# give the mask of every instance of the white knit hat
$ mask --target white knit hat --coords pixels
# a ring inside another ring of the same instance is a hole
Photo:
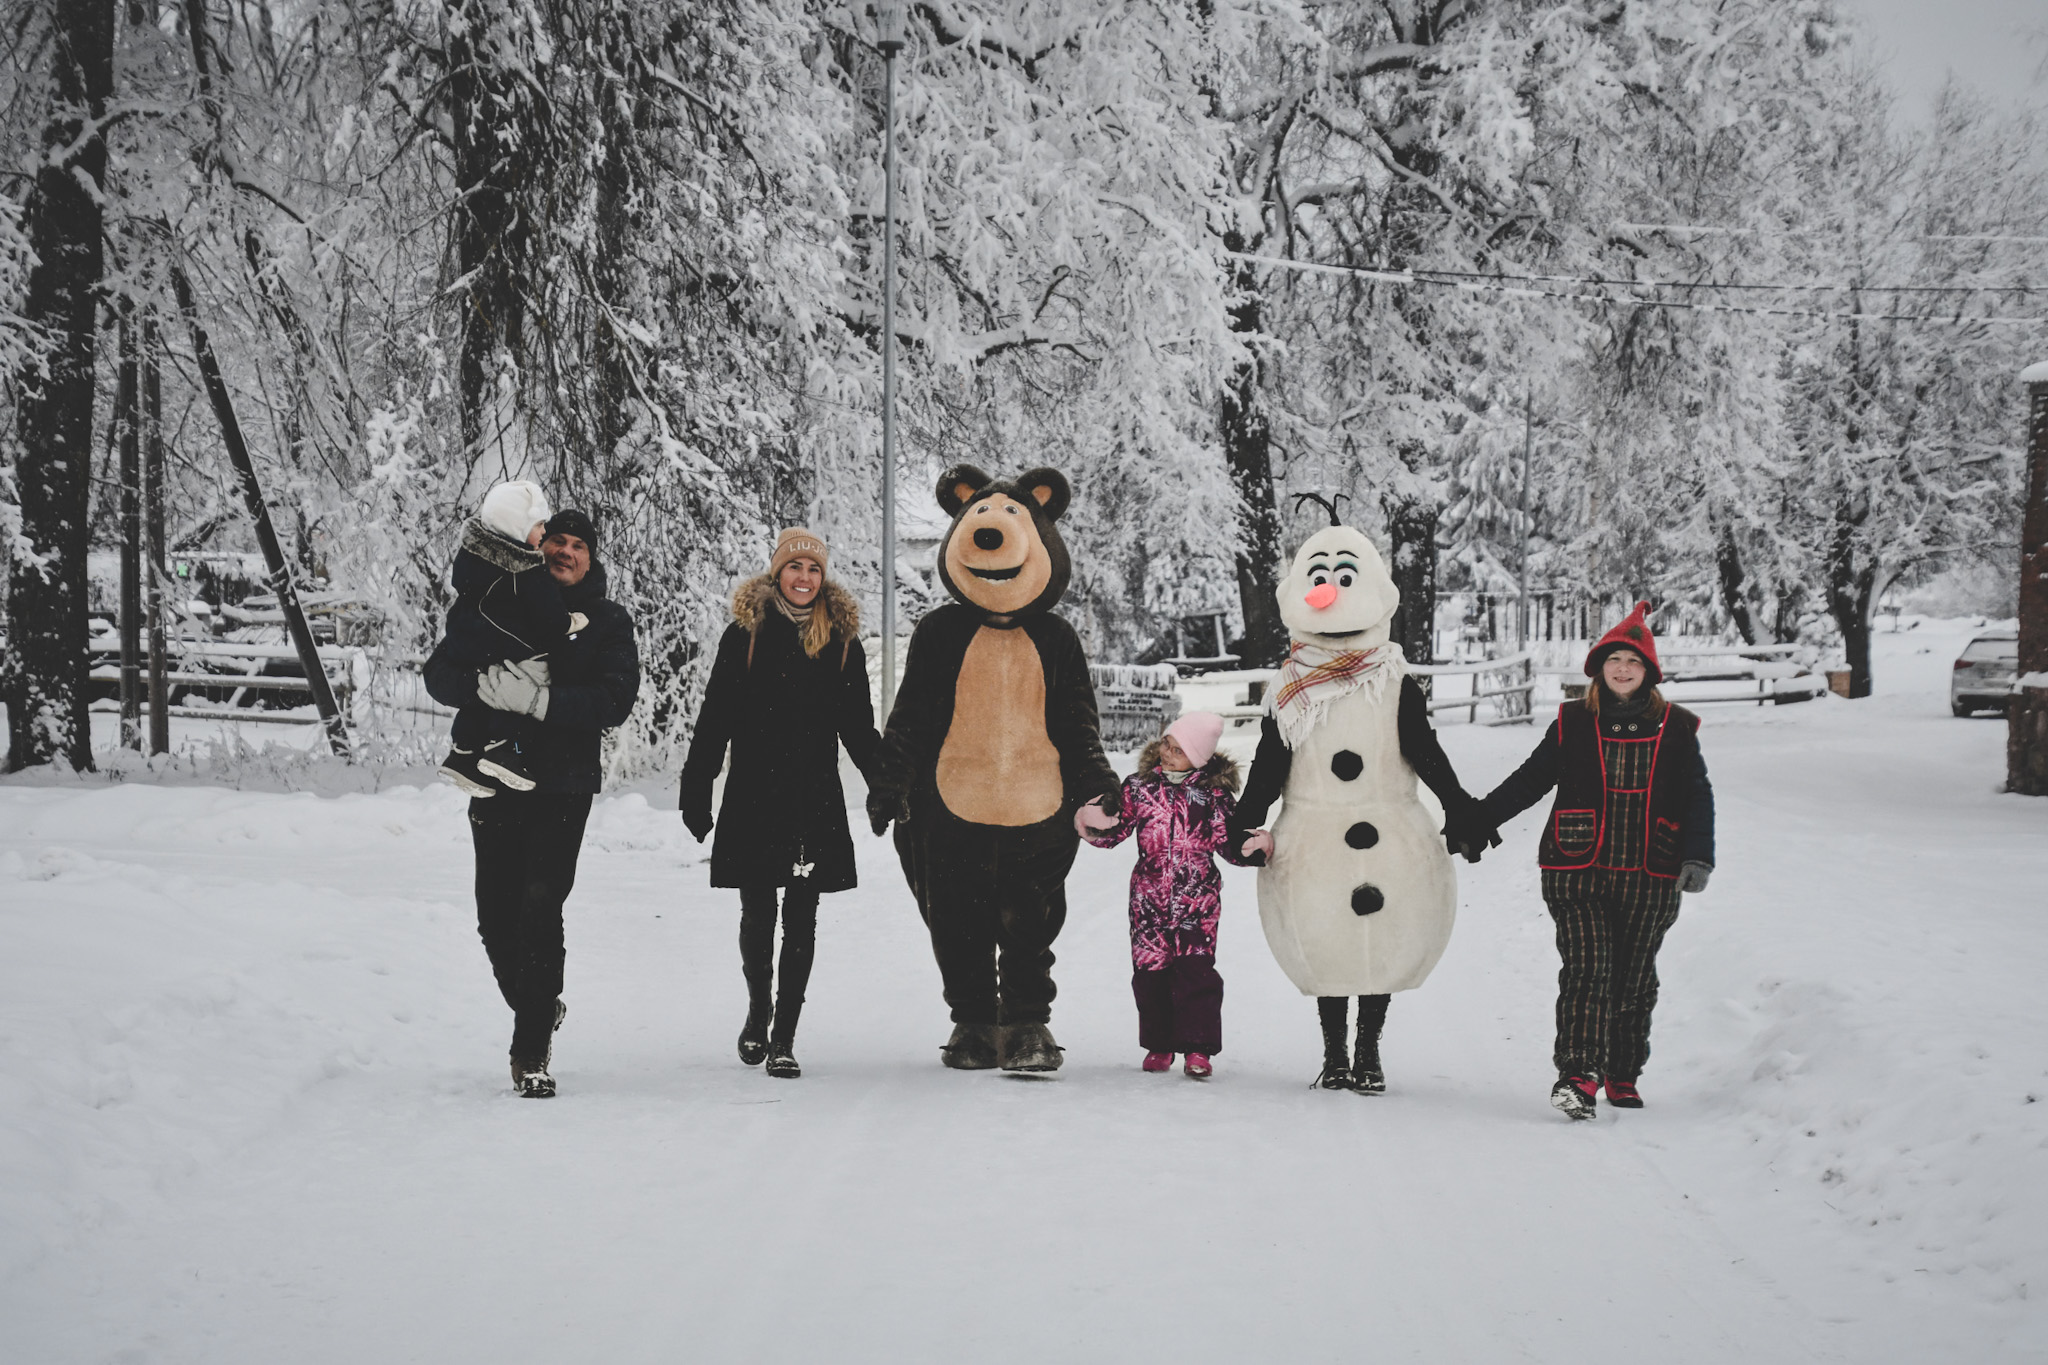
[[[479,511],[479,518],[491,529],[517,542],[525,543],[533,526],[547,521],[553,514],[543,490],[534,482],[519,480],[499,484],[485,495]]]

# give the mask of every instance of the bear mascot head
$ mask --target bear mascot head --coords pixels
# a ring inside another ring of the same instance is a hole
[[[974,466],[962,464],[947,470],[938,482],[937,501],[954,518],[937,554],[940,580],[956,600],[993,618],[1007,619],[1049,611],[1062,597],[1070,579],[1071,562],[1055,523],[1069,504],[1070,488],[1064,476],[1049,468],[1034,468],[1011,480],[996,480]]]

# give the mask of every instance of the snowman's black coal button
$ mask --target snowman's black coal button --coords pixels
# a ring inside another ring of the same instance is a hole
[[[1351,907],[1356,915],[1363,916],[1369,915],[1382,909],[1385,903],[1383,893],[1376,887],[1369,884],[1360,884],[1351,894]]]
[[[1363,758],[1355,752],[1347,749],[1339,751],[1333,755],[1330,764],[1331,770],[1335,776],[1344,781],[1352,781],[1359,777],[1363,768]]]
[[[1371,823],[1361,821],[1352,825],[1346,832],[1345,841],[1351,848],[1360,850],[1372,848],[1379,840],[1379,832]]]

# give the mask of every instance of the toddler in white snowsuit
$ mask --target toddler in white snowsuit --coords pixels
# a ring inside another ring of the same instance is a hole
[[[538,547],[551,512],[542,489],[529,481],[509,481],[492,488],[483,500],[477,517],[464,524],[451,575],[458,597],[448,616],[444,647],[450,661],[478,672],[496,665],[519,665],[544,679],[546,654],[589,624],[582,614],[569,611]],[[460,708],[451,731],[452,749],[440,768],[441,775],[473,797],[492,797],[503,789],[530,791],[537,785],[528,766],[533,728],[545,718],[547,689],[538,690],[535,713],[523,715],[479,703]]]

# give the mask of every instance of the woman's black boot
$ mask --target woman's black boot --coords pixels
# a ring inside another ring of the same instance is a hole
[[[740,1060],[748,1066],[759,1066],[767,1056],[769,1027],[773,1009],[773,956],[775,929],[778,913],[778,895],[775,887],[748,886],[740,889],[742,912],[739,934],[742,968],[749,996],[749,1011],[737,1043]]]
[[[801,1071],[792,1054],[793,1040],[802,1008],[801,997],[794,1000],[784,998],[777,1006],[766,1050],[766,1073],[776,1078],[791,1079],[801,1076]]]
[[[1346,1035],[1348,997],[1317,997],[1317,1004],[1324,1042],[1324,1064],[1313,1085],[1321,1088],[1335,1090],[1350,1089],[1352,1082]]]
[[[748,1066],[761,1065],[768,1054],[769,1010],[759,1006],[752,1006],[738,1038],[738,1054],[741,1061]]]
[[[1358,997],[1358,1019],[1352,1069],[1352,1088],[1360,1094],[1384,1094],[1386,1085],[1379,1054],[1379,1044],[1390,997],[1383,994]]]

